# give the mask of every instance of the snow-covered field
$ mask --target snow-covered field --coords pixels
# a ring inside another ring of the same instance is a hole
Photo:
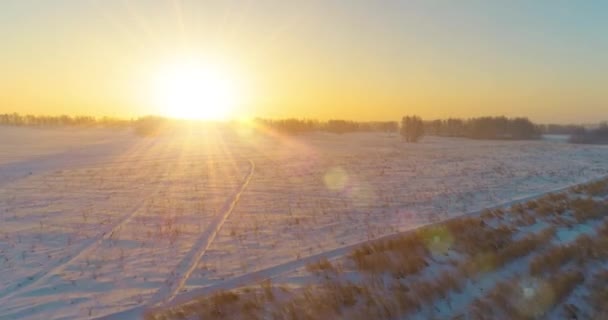
[[[353,244],[483,208],[546,192],[608,174],[608,147],[565,144],[561,140],[508,142],[427,137],[419,144],[405,144],[395,135],[380,133],[358,133],[338,135],[320,133],[291,137],[255,131],[220,128],[192,128],[165,136],[141,138],[124,131],[101,129],[37,129],[0,127],[0,319],[56,319],[130,315],[145,307],[165,303],[204,292],[245,284],[270,276],[278,276],[304,266],[310,257],[335,256],[348,252]]]
[[[295,270],[235,290],[222,290],[147,312],[146,320],[192,319],[385,319],[389,320],[406,319],[607,319],[608,312],[608,178],[595,181],[526,201],[456,217],[401,233],[387,236],[355,246],[346,254],[330,259],[322,257]]]

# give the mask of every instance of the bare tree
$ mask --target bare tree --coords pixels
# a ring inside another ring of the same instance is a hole
[[[400,133],[406,142],[417,142],[424,134],[424,126],[423,122],[421,118],[417,116],[406,116],[402,118]]]

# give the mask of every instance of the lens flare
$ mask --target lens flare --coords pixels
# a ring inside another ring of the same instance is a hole
[[[347,186],[349,178],[347,172],[343,168],[339,167],[331,167],[325,174],[323,178],[325,184],[327,188],[333,191],[342,191]]]

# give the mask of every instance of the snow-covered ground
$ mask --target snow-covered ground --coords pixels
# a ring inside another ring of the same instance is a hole
[[[124,131],[101,129],[37,129],[0,127],[0,319],[54,319],[100,317],[162,303],[190,294],[243,283],[297,269],[308,257],[345,253],[350,245],[482,208],[541,193],[608,174],[608,147],[572,145],[557,141],[484,141],[427,137],[419,144],[405,144],[395,135],[380,133],[358,133],[339,135],[319,133],[290,137],[248,130],[193,128],[165,136],[141,138]]]
[[[147,319],[451,319],[605,319],[608,311],[606,304],[608,275],[608,179],[604,178],[590,184],[580,185],[526,201],[517,201],[509,205],[456,217],[409,231],[384,237],[355,246],[340,256],[320,257],[299,267],[234,290],[221,290],[149,311]]]

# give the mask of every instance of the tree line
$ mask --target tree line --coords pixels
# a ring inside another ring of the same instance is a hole
[[[0,125],[19,126],[33,126],[46,127],[69,126],[94,127],[125,127],[130,126],[133,120],[129,120],[107,117],[98,118],[90,116],[71,116],[67,115],[53,116],[31,115],[23,115],[16,113],[5,114],[0,114]]]
[[[543,134],[548,134],[567,135],[571,135],[579,133],[585,130],[585,127],[581,125],[565,124],[542,124],[538,126]]]
[[[588,129],[581,125],[535,124],[526,118],[484,117],[465,119],[451,118],[444,120],[431,120],[424,121],[419,116],[403,116],[400,123],[396,121],[353,121],[336,119],[325,121],[292,118],[288,119],[270,119],[256,118],[255,123],[276,131],[288,134],[298,134],[317,131],[321,131],[339,134],[354,132],[372,132],[399,133],[405,142],[418,142],[424,135],[450,137],[461,137],[475,139],[538,139],[543,134],[566,134],[571,136],[570,142],[577,143],[608,143],[608,125],[604,123],[595,129]],[[129,120],[109,117],[73,116],[64,115],[52,116],[22,115],[17,113],[0,114],[0,125],[52,127],[62,126],[99,127],[132,127],[137,134],[144,135],[158,134],[161,128],[170,127],[171,120],[162,117],[152,116],[147,116]]]
[[[363,132],[381,132],[394,133],[399,132],[406,142],[416,142],[425,135],[456,137],[464,137],[476,139],[538,139],[542,133],[542,128],[536,125],[526,118],[486,117],[466,119],[455,119],[424,121],[418,116],[407,116],[403,117],[400,124],[394,121],[376,122],[362,122],[342,120],[331,120],[324,122],[306,119],[256,119],[257,123],[274,130],[285,133],[294,134],[317,131],[322,131],[334,133]]]
[[[480,118],[464,120],[459,119],[437,120],[424,122],[419,116],[404,116],[400,124],[396,121],[368,121],[364,122],[335,119],[324,121],[305,119],[256,119],[256,123],[276,131],[289,134],[297,134],[316,131],[321,131],[339,134],[354,132],[371,132],[400,133],[406,142],[417,142],[424,134],[446,136],[455,136],[485,139],[508,138],[530,138],[537,132],[530,129],[531,122],[524,118],[508,119],[503,117],[491,118]],[[22,115],[17,113],[0,114],[0,125],[53,127],[60,126],[103,127],[132,127],[138,135],[158,134],[160,128],[169,127],[170,119],[154,116],[147,116],[129,120],[106,117],[98,118],[90,116],[70,116],[66,115],[52,116]]]
[[[306,119],[298,119],[294,118],[286,119],[268,119],[258,118],[254,121],[259,125],[280,132],[290,134],[295,134],[318,131],[321,131],[340,134],[354,132],[376,132],[397,133],[399,126],[396,121],[361,122],[345,120],[334,120],[322,121]]]
[[[608,144],[608,123],[604,122],[600,124],[598,128],[592,129],[580,128],[578,131],[571,135],[569,140],[571,143],[584,144]]]
[[[538,139],[542,134],[542,129],[526,118],[509,118],[503,116],[499,117],[485,117],[466,119],[452,119],[427,121],[424,123],[425,127],[425,132],[430,135],[452,137],[463,137],[475,139],[515,139],[519,140],[526,139]]]

